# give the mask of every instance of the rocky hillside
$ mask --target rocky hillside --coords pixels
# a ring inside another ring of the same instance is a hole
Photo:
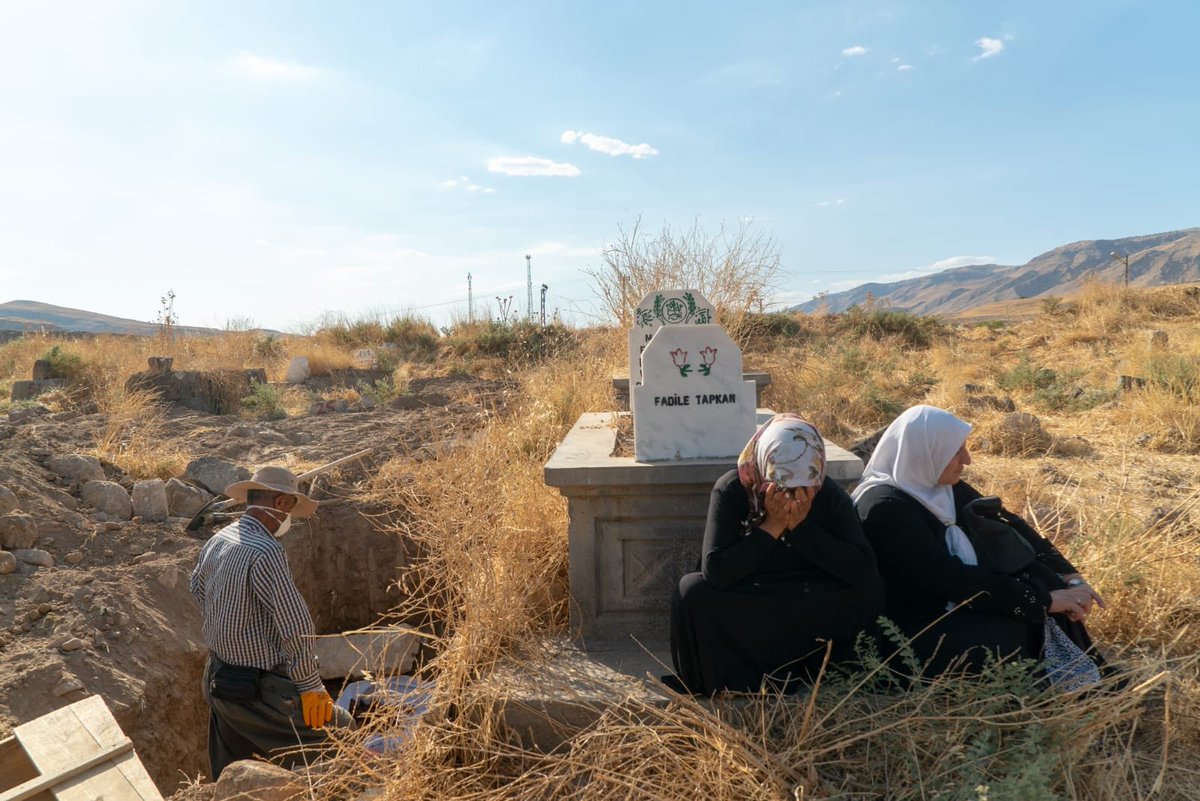
[[[839,312],[864,301],[870,296],[893,307],[923,314],[947,314],[1002,301],[1046,295],[1068,295],[1078,290],[1085,281],[1096,279],[1114,282],[1124,281],[1124,261],[1111,258],[1113,252],[1129,255],[1129,280],[1131,285],[1148,286],[1200,281],[1200,227],[1177,231],[1111,240],[1088,240],[1062,246],[1040,255],[1021,266],[979,265],[951,269],[925,276],[891,283],[868,283],[847,291],[826,295],[795,307],[798,311],[811,312],[826,309],[831,312]]]
[[[17,331],[40,330],[59,332],[151,336],[159,332],[156,324],[26,300],[15,300],[0,304],[0,331],[9,330]],[[181,334],[197,334],[214,333],[214,329],[183,326],[176,326],[175,331]]]

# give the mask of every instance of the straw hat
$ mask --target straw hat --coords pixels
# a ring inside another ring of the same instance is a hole
[[[299,490],[297,476],[286,468],[275,466],[267,466],[257,470],[250,480],[237,482],[226,487],[223,493],[235,501],[245,504],[248,490],[272,491],[293,496],[297,499],[297,504],[291,513],[294,518],[301,519],[311,516],[317,509],[318,503]]]

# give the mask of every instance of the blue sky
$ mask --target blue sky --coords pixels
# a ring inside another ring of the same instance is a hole
[[[548,307],[585,323],[594,296],[583,268],[601,265],[599,250],[639,216],[648,228],[747,221],[776,237],[786,275],[778,301],[794,304],[816,293],[975,260],[1017,264],[1060,244],[1200,225],[1200,47],[1200,5],[1188,2],[729,2],[483,3],[0,0],[0,300],[29,299],[149,320],[170,288],[182,323],[219,326],[234,318],[290,330],[329,311],[351,314],[413,310],[443,320],[466,311],[466,274],[472,272],[478,303],[513,293],[524,307],[525,253],[532,254],[535,284],[548,283]]]

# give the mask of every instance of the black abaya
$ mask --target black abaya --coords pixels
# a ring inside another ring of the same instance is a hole
[[[776,539],[760,528],[748,528],[749,500],[734,470],[719,479],[712,491],[703,547],[702,571],[683,576],[673,599],[671,614],[672,655],[679,680],[692,692],[706,695],[721,690],[756,691],[765,679],[783,685],[793,678],[806,679],[818,671],[824,659],[827,641],[833,641],[833,660],[851,657],[856,636],[881,612],[883,590],[874,557],[847,493],[827,477],[803,523]]]
[[[912,640],[912,646],[927,675],[938,675],[954,664],[968,671],[978,671],[988,656],[1039,659],[1042,651],[1045,623],[1051,601],[1050,592],[1068,586],[1062,575],[1077,572],[1068,560],[1048,541],[1017,516],[1005,510],[1004,515],[1015,530],[1034,547],[1035,562],[1016,575],[998,574],[978,565],[967,565],[949,553],[945,543],[945,526],[916,499],[896,487],[883,485],[870,488],[856,502],[863,529],[874,549],[887,586],[887,616]],[[1102,664],[1082,623],[1070,621],[1064,614],[1052,617],[1075,643]],[[981,494],[961,480],[953,486],[956,513]],[[949,602],[960,605],[946,616]]]

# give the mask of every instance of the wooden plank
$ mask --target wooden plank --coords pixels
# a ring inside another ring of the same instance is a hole
[[[126,786],[134,792],[128,798],[139,798],[148,801],[162,801],[162,797],[135,753],[131,752],[116,759],[106,773],[98,769],[91,774],[56,790],[55,794],[59,801],[92,801],[96,798],[115,797],[100,791],[104,788],[111,786],[110,794]],[[80,707],[77,711],[81,722],[100,743],[113,736],[124,737],[124,733],[101,698],[96,696],[98,703],[89,707]]]
[[[36,769],[43,775],[57,774],[104,751],[127,738],[100,696],[87,698],[16,728],[14,734],[24,747]],[[161,796],[135,754],[130,751],[54,789],[54,796],[61,801],[92,801],[97,798],[113,801],[120,799],[142,799],[146,801],[161,801]]]
[[[34,767],[20,743],[14,736],[0,742],[0,789],[9,789],[37,776],[38,772]]]
[[[126,739],[98,752],[82,762],[53,774],[47,774],[36,777],[10,790],[0,793],[0,801],[25,801],[46,790],[52,790],[58,785],[108,762],[116,756],[132,751],[133,743]]]

